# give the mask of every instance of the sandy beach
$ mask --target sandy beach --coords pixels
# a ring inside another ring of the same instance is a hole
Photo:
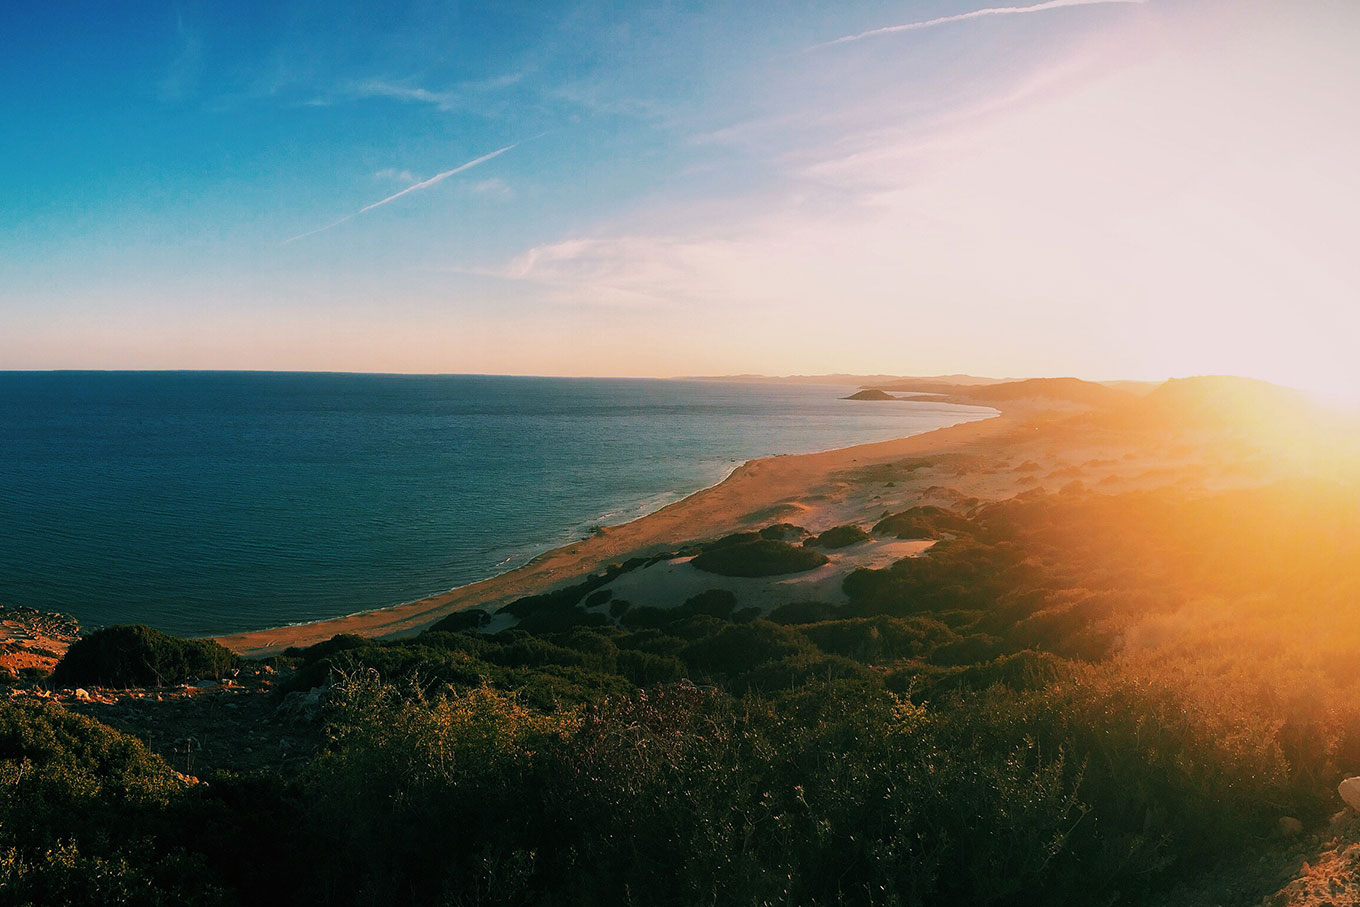
[[[776,456],[748,461],[722,482],[633,521],[604,529],[589,538],[545,552],[520,568],[422,600],[325,621],[227,635],[216,639],[239,653],[255,657],[271,655],[291,646],[307,646],[343,632],[376,637],[413,635],[451,612],[475,606],[496,606],[636,555],[663,552],[693,540],[785,520],[817,530],[851,518],[869,500],[855,472],[909,458],[945,455],[974,454],[996,449],[998,439],[1008,436],[1032,413],[1016,408],[998,417],[959,425],[901,439],[802,455]]]

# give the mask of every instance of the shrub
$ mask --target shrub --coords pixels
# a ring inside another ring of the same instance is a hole
[[[815,648],[803,637],[792,630],[764,621],[757,620],[747,624],[729,624],[713,635],[698,639],[685,648],[681,656],[691,667],[708,675],[735,675],[749,670],[764,662],[773,661],[800,654],[816,654]]]
[[[587,611],[578,604],[568,607],[542,607],[522,617],[516,629],[534,633],[548,633],[561,632],[578,627],[602,626],[610,622],[605,614]]]
[[[829,620],[837,616],[837,611],[834,605],[825,602],[815,601],[800,601],[783,604],[773,609],[767,617],[771,622],[782,624],[806,624]]]
[[[831,549],[838,549],[870,540],[871,536],[860,527],[853,524],[846,524],[829,529],[814,538],[807,539],[803,544]]]
[[[191,795],[175,774],[137,739],[54,706],[0,703],[0,904],[210,905],[224,902],[221,892],[200,861],[183,851],[177,810]]]
[[[96,631],[72,644],[54,670],[51,680],[55,685],[65,687],[88,685],[115,687],[160,686],[206,678],[219,677],[237,664],[237,655],[212,640],[179,639],[144,625],[119,625]]]
[[[489,623],[491,619],[490,614],[482,609],[471,609],[450,614],[434,624],[428,629],[438,632],[460,632],[477,630]]]
[[[620,625],[635,630],[663,628],[676,621],[678,617],[674,609],[666,609],[643,605],[628,608],[619,618]]]
[[[685,664],[675,656],[658,655],[638,650],[620,650],[617,659],[618,671],[638,687],[681,680],[685,675]]]
[[[719,575],[739,577],[761,577],[804,572],[826,564],[828,560],[826,555],[814,549],[793,546],[787,543],[773,540],[760,539],[753,541],[707,549],[691,561],[694,568]]]
[[[614,594],[612,589],[605,588],[597,590],[586,596],[583,603],[585,607],[590,608],[604,603],[610,600]]]
[[[886,516],[877,523],[872,530],[875,535],[888,535],[901,539],[938,538],[942,529],[955,531],[967,529],[968,523],[964,518],[947,509],[932,505],[913,506],[907,510]]]
[[[284,651],[284,658],[300,658],[304,660],[311,660],[328,657],[352,649],[370,647],[378,644],[375,640],[355,634],[336,634],[329,639],[306,647],[290,647]]]
[[[716,550],[757,541],[762,537],[760,533],[752,532],[737,532],[708,543],[703,546],[704,550]]]
[[[681,606],[686,615],[692,615],[703,614],[727,620],[731,619],[737,600],[735,594],[727,590],[717,589],[711,589],[700,593],[688,599]]]

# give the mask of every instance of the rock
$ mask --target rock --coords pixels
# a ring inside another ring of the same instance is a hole
[[[89,692],[82,688],[75,689],[73,694],[75,699],[79,701],[89,701],[93,698]]]
[[[219,685],[218,681],[214,679],[205,679],[199,681],[195,686],[199,689],[207,689],[215,687]]]
[[[1302,833],[1303,829],[1302,823],[1297,818],[1286,816],[1279,819],[1277,825],[1279,833],[1285,837],[1295,837]]]
[[[1338,791],[1342,799],[1351,807],[1355,809],[1360,809],[1360,777],[1351,777],[1342,781],[1338,787]]]
[[[301,692],[293,692],[288,694],[276,709],[276,713],[286,717],[306,722],[315,721],[319,717],[325,690],[321,687],[316,687],[305,693]]]

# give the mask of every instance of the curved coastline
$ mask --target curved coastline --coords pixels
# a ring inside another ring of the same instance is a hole
[[[1017,417],[992,407],[976,406],[995,415],[899,438],[804,454],[777,455],[746,461],[721,481],[628,522],[605,528],[588,538],[545,551],[520,566],[491,577],[424,598],[335,618],[211,637],[246,657],[267,657],[292,646],[308,646],[345,632],[370,637],[398,637],[416,634],[448,614],[479,605],[497,606],[633,556],[654,554],[700,539],[771,521],[779,511],[798,512],[798,518],[812,527],[818,526],[819,501],[836,475],[850,468],[875,465],[913,455],[962,451],[1011,430]]]

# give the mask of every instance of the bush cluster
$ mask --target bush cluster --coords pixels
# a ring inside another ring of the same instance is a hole
[[[706,549],[690,562],[699,570],[723,576],[742,577],[764,577],[804,572],[818,567],[828,562],[826,555],[811,548],[794,546],[786,542],[756,537],[755,539]]]
[[[123,688],[139,686],[162,686],[222,676],[238,663],[237,655],[212,640],[180,639],[144,625],[117,625],[98,630],[76,641],[57,664],[51,677],[52,684],[61,687],[96,686]]]

